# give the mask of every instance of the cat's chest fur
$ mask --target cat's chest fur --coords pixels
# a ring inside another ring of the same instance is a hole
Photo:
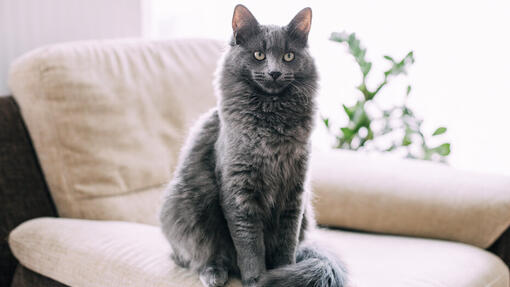
[[[222,139],[223,149],[229,159],[227,165],[223,167],[230,170],[229,174],[238,174],[242,173],[251,188],[249,192],[263,199],[265,207],[270,208],[276,206],[285,207],[287,202],[292,202],[291,198],[299,196],[303,190],[303,183],[306,173],[308,154],[308,146],[309,124],[302,122],[293,122],[280,114],[249,112],[245,110],[244,114],[235,121],[228,117],[226,124],[222,126],[224,141]]]
[[[230,151],[248,155],[252,162],[258,164],[261,169],[262,167],[273,168],[284,167],[292,162],[307,154],[307,148],[310,131],[310,124],[307,115],[299,114],[285,109],[283,104],[263,102],[255,107],[245,109],[241,115],[229,115],[228,124],[223,127],[229,130],[224,134],[231,139],[228,142],[232,144]]]
[[[240,151],[250,156],[253,164],[253,168],[259,176],[261,181],[266,185],[266,189],[271,188],[284,188],[290,186],[291,181],[298,179],[293,177],[299,177],[305,167],[302,162],[306,160],[308,156],[308,148],[306,142],[297,141],[295,138],[286,136],[276,131],[271,131],[264,128],[256,127],[248,131],[251,135],[245,147]]]

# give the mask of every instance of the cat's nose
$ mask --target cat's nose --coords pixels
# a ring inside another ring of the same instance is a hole
[[[272,80],[276,80],[279,76],[280,77],[282,73],[278,71],[273,71],[269,72],[269,75],[274,79]]]

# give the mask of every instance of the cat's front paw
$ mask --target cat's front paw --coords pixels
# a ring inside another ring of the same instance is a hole
[[[215,267],[209,267],[205,268],[200,272],[199,277],[201,281],[205,287],[221,287],[225,285],[228,280],[228,273],[226,269]]]
[[[255,277],[257,278],[251,278],[242,280],[242,283],[243,287],[256,287],[258,286],[257,283],[259,279],[259,277]]]

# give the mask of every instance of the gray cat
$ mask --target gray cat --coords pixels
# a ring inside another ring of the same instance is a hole
[[[240,275],[244,286],[345,286],[345,271],[338,260],[303,242],[307,230],[315,226],[308,191],[305,187],[310,144],[309,140],[314,120],[315,108],[314,98],[317,85],[316,69],[307,48],[307,39],[311,24],[311,8],[305,8],[285,27],[261,26],[245,6],[239,5],[235,8],[232,24],[234,34],[218,74],[218,89],[220,96],[218,107],[202,117],[192,132],[183,150],[174,178],[170,184],[160,217],[163,231],[173,248],[172,258],[178,265],[197,271],[204,286],[225,286],[229,275]]]

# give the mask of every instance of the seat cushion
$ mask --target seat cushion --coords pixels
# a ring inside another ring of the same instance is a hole
[[[38,49],[25,55],[13,63],[9,76],[9,84],[18,103],[31,136],[46,179],[60,216],[93,219],[122,220],[156,224],[162,188],[169,180],[188,130],[195,119],[215,105],[216,101],[213,91],[213,74],[225,43],[209,40],[174,40],[157,42],[134,40],[109,40],[59,44]]]
[[[157,227],[135,223],[52,218],[40,218],[23,223],[10,234],[9,243],[13,253],[22,265],[45,276],[71,286],[145,286],[149,287],[162,286],[174,287],[187,286],[202,286],[197,276],[191,272],[174,265],[169,257],[170,247]],[[478,286],[509,287],[509,271],[499,258],[479,248],[460,243],[428,239],[422,239],[328,230],[316,230],[310,237],[320,245],[339,255],[346,264],[350,272],[351,286],[370,287],[390,286],[395,287],[433,286],[472,287]],[[232,279],[228,286],[241,287],[239,280]]]

